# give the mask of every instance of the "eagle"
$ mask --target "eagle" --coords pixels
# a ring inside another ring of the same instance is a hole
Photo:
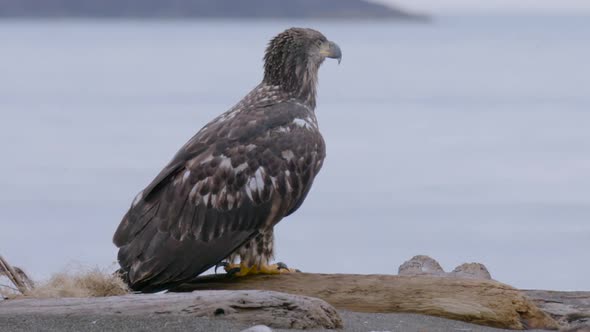
[[[233,275],[240,276],[262,273],[267,274],[294,272],[283,263],[269,264],[274,258],[274,241],[273,228],[280,220],[296,211],[303,203],[325,159],[325,143],[320,133],[315,113],[318,70],[326,58],[342,59],[340,47],[318,31],[307,28],[289,28],[271,39],[264,54],[264,74],[262,82],[232,108],[214,119],[197,132],[175,155],[159,174],[135,198],[114,234],[113,241],[118,248],[120,272],[132,290],[146,292],[166,290],[193,280],[208,269],[222,265]]]

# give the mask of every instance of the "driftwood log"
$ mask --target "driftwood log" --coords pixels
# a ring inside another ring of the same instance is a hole
[[[201,291],[192,293],[176,294],[139,294],[96,298],[16,299],[0,302],[0,318],[4,315],[68,315],[85,315],[89,314],[106,316],[113,315],[188,315],[196,317],[213,317],[230,319],[246,323],[263,324],[278,328],[304,329],[319,328],[329,329],[342,328],[342,321],[337,311],[330,305],[320,299],[268,291]]]
[[[322,274],[294,273],[293,274],[252,276],[243,278],[228,278],[222,275],[200,277],[197,282],[179,287],[174,291],[215,290],[244,290],[248,289],[277,291],[286,293],[316,297],[324,300],[338,309],[370,313],[391,313],[396,312],[417,313],[464,321],[477,324],[508,329],[557,329],[558,325],[549,315],[542,311],[527,297],[520,291],[507,285],[494,281],[463,278],[450,278],[431,276],[361,275],[343,274]]]
[[[563,326],[573,327],[581,325],[586,326],[587,331],[590,331],[590,292],[574,291],[567,292],[563,291],[529,290],[522,291],[542,310],[549,314]]]
[[[25,294],[35,286],[33,282],[21,268],[11,266],[0,254],[0,276],[5,276],[13,283],[16,288],[21,294]]]

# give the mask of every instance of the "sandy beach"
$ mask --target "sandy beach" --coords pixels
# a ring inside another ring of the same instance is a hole
[[[178,331],[211,332],[227,332],[240,331],[252,326],[223,319],[214,319],[165,315],[139,316],[129,316],[123,315],[111,316],[91,315],[49,316],[27,315],[15,315],[7,316],[0,313],[0,331],[83,331],[87,332],[98,331]],[[339,311],[344,321],[345,328],[338,331],[365,332],[373,331],[434,332],[455,332],[460,331],[481,332],[512,331],[508,330],[491,328],[467,323],[434,317],[414,314],[370,314]],[[274,329],[273,331],[292,331],[294,330]],[[323,329],[307,331],[332,331]]]

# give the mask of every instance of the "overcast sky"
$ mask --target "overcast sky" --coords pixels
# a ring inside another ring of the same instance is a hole
[[[447,14],[467,12],[514,12],[514,13],[535,11],[536,12],[579,12],[590,13],[590,0],[371,0],[376,2],[396,4],[411,10],[432,13],[442,13]]]

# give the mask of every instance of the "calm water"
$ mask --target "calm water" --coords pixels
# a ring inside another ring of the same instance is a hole
[[[415,254],[427,254],[439,260],[447,271],[468,260],[486,263],[494,278],[518,287],[590,290],[590,37],[590,17],[488,17],[474,18],[448,17],[429,25],[294,22],[239,23],[219,22],[4,22],[0,23],[0,253],[16,264],[25,267],[34,277],[43,278],[71,263],[109,266],[117,255],[110,238],[135,194],[146,185],[188,138],[216,114],[228,109],[261,80],[261,57],[268,38],[292,24],[316,27],[342,46],[344,57],[341,66],[330,60],[321,69],[317,115],[328,146],[328,158],[303,209],[277,226],[278,259],[308,272],[395,273],[401,263]]]

